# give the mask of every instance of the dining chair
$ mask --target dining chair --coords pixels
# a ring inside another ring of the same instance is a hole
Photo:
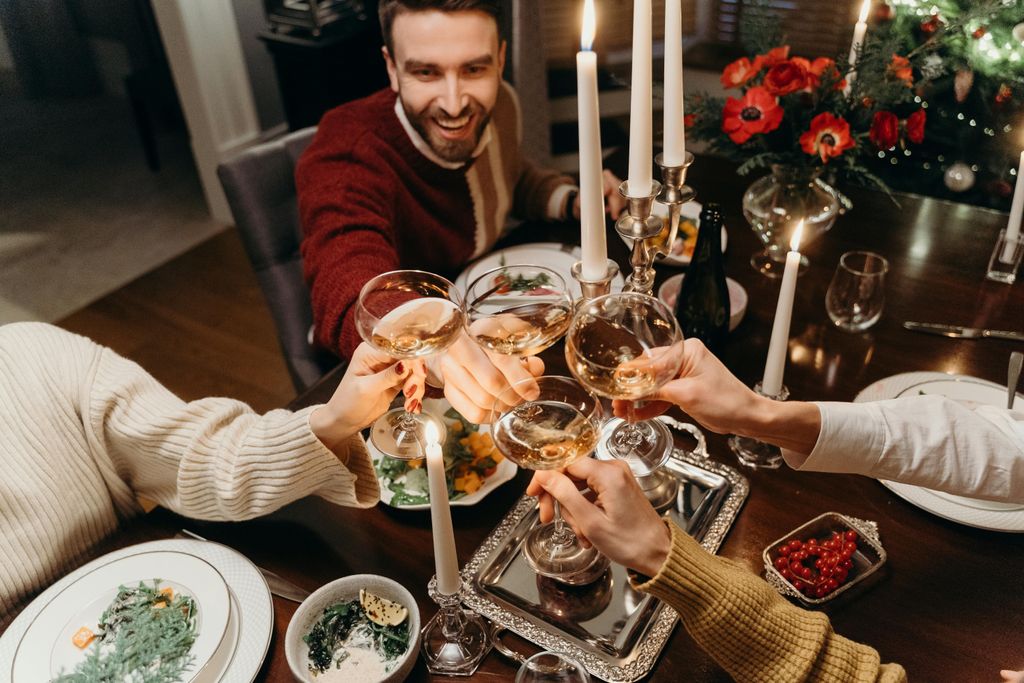
[[[294,165],[313,137],[316,127],[309,127],[252,147],[218,166],[217,172],[241,238],[276,325],[278,338],[289,374],[298,393],[302,392],[340,362],[336,356],[311,344],[309,338],[313,318],[309,292],[304,280],[300,250],[301,232],[294,179]]]

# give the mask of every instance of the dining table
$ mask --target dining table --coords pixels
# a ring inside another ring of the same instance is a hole
[[[930,198],[843,186],[852,204],[830,229],[803,249],[811,262],[797,282],[784,381],[792,400],[850,401],[866,386],[887,376],[914,371],[938,371],[1005,383],[1009,355],[1024,343],[997,339],[956,339],[910,332],[901,323],[912,320],[1001,329],[1024,329],[1024,283],[1008,285],[984,279],[991,249],[1006,221],[1006,213]],[[749,494],[718,552],[763,576],[762,552],[767,545],[827,510],[875,522],[889,559],[877,575],[817,609],[828,615],[837,634],[877,648],[882,662],[900,662],[912,681],[998,681],[1000,668],[1024,669],[1024,534],[987,530],[949,521],[913,506],[870,477],[741,467],[722,435],[707,432],[709,458],[740,470],[749,482]],[[366,510],[342,508],[310,496],[259,519],[234,523],[196,522],[159,508],[122,526],[96,553],[144,541],[169,538],[184,527],[237,550],[256,563],[309,590],[346,575],[367,573],[387,576],[407,587],[417,600],[424,623],[437,611],[426,590],[434,570],[430,511],[398,509],[381,504]],[[717,352],[722,362],[750,387],[762,378],[780,283],[753,270],[748,259],[763,246],[742,215],[741,196],[753,177],[738,177],[732,162],[699,155],[687,177],[700,202],[719,202],[728,234],[726,273],[744,287],[750,300],[743,320]],[[889,260],[883,317],[869,330],[853,334],[834,327],[825,309],[825,294],[841,254],[851,250],[871,250]],[[451,508],[459,560],[464,564],[523,493],[531,473],[524,470],[474,505]],[[647,680],[659,682],[707,682],[732,680],[678,623]],[[273,637],[257,681],[292,681],[285,653],[285,632],[298,604],[275,597]],[[507,234],[498,247],[535,242],[579,243],[579,225],[524,223]],[[519,666],[493,650],[470,680],[510,681]],[[295,409],[326,401],[337,386],[344,368],[337,368],[285,407]],[[608,223],[608,252],[628,274],[630,253]],[[548,373],[567,374],[560,343],[543,354]],[[429,675],[421,656],[408,681],[466,680]],[[507,635],[508,646],[528,655],[539,648],[515,635]],[[681,269],[657,264],[657,284]],[[690,419],[673,408],[676,418]]]

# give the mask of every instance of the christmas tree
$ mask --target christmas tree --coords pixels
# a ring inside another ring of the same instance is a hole
[[[873,152],[864,164],[893,189],[941,197],[1003,209],[1008,208],[1021,151],[1024,147],[1024,0],[1004,0],[985,2],[974,0],[890,0],[874,5],[872,22],[863,54],[880,49],[904,55],[917,55],[918,86],[907,109],[922,108],[927,112],[924,141],[910,148],[899,146]]]

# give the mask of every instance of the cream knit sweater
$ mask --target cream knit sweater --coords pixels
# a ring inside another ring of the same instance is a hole
[[[313,407],[297,412],[275,410],[261,416],[239,401],[214,397],[187,403],[179,399],[136,364],[87,339],[39,322],[0,325],[0,488],[0,627],[9,622],[23,602],[85,559],[91,547],[117,529],[120,522],[141,513],[136,496],[143,496],[186,516],[209,520],[240,520],[263,515],[311,493],[342,506],[371,507],[379,500],[379,487],[363,440],[356,434],[347,444],[346,452],[332,453],[314,436],[307,422]]]

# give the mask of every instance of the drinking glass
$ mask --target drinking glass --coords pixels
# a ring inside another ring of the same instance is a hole
[[[368,281],[361,290],[355,309],[355,324],[362,339],[393,358],[404,359],[422,358],[443,350],[452,344],[463,331],[461,299],[454,285],[446,279],[428,272],[413,270],[399,270],[381,274]],[[371,426],[370,439],[374,446],[387,455],[402,459],[423,458],[424,433],[427,423],[434,422],[440,435],[445,433],[445,427],[438,418],[425,413],[413,414],[402,408],[394,408],[383,415]]]
[[[486,272],[471,283],[468,288],[463,309],[466,327],[471,337],[486,350],[504,355],[523,356],[536,355],[556,342],[563,335],[571,322],[573,303],[564,278],[556,272],[546,267],[527,265],[501,266]]]
[[[545,651],[534,655],[526,660],[522,665],[515,678],[515,683],[588,683],[591,679],[585,668],[577,661],[562,653],[549,651]]]
[[[868,329],[880,319],[884,305],[884,281],[888,266],[887,260],[878,254],[866,251],[851,251],[843,254],[826,294],[826,308],[830,318],[837,327],[847,332],[859,332]]]
[[[611,419],[603,429],[610,434],[604,445],[610,455],[627,462],[637,477],[647,476],[656,471],[670,456],[673,446],[672,437],[664,423],[654,420],[636,422],[633,418],[635,402],[649,396],[677,375],[682,363],[683,335],[671,310],[656,298],[639,293],[625,292],[599,297],[583,304],[577,312],[566,335],[565,356],[571,372],[583,385],[600,396],[631,401],[628,420]]]
[[[496,398],[491,420],[491,434],[494,444],[502,454],[521,467],[532,470],[562,469],[581,457],[587,457],[597,444],[602,413],[600,400],[570,377],[543,376],[517,381]],[[553,522],[535,527],[523,541],[524,557],[538,574],[572,584],[589,583],[600,576],[609,567],[609,561],[594,548],[585,548],[561,516],[559,503],[555,501]],[[523,402],[525,384],[536,384],[535,399]]]

